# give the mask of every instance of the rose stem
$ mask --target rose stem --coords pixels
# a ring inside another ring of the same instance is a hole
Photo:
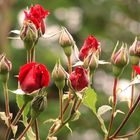
[[[110,138],[115,138],[116,135],[117,137],[117,135],[124,126],[132,114],[134,112],[140,101],[140,95],[139,95],[136,101],[130,109],[128,113],[118,128],[115,132]]]
[[[10,128],[11,121],[10,112],[9,105],[9,101],[8,90],[7,81],[3,83],[3,88],[5,101],[6,117],[7,115],[8,119],[8,125]]]
[[[66,124],[70,121],[75,111],[75,109],[77,101],[77,97],[75,97],[73,105],[71,109],[71,111],[69,116],[63,123],[62,121],[61,125],[55,130],[56,131],[48,135],[50,136],[47,137],[52,137],[53,136]]]
[[[28,130],[31,126],[34,121],[32,118],[29,123],[28,124],[28,125],[21,134],[16,140],[21,140]]]
[[[59,89],[59,95],[60,107],[60,114],[59,115],[62,122],[63,122],[63,93],[62,89]]]
[[[31,62],[35,62],[35,48],[34,46],[31,50]]]
[[[130,109],[133,105],[134,99],[134,90],[135,86],[136,85],[132,84],[131,93],[131,98],[130,105]],[[134,70],[132,70],[132,80],[134,80],[136,74]]]
[[[22,113],[24,110],[27,104],[26,102],[24,105],[23,103],[23,105],[18,112],[15,118],[12,122],[11,125],[16,125],[20,118],[22,114]],[[6,135],[6,140],[9,140],[10,135],[11,131],[11,130],[10,126],[7,130]]]
[[[136,130],[125,135],[120,136],[116,136],[116,138],[127,138],[133,136],[139,132],[140,130],[140,125]]]
[[[35,122],[35,130],[36,136],[36,140],[40,140],[39,133],[39,131],[38,122],[36,118],[34,122]]]
[[[71,57],[69,56],[67,57],[68,61],[68,71],[70,75],[72,71],[72,66]]]
[[[114,80],[113,93],[113,101],[112,110],[111,117],[108,129],[108,136],[107,137],[109,137],[109,135],[110,135],[113,123],[115,110],[116,106],[117,97],[116,94],[117,84],[118,80],[116,77]]]
[[[31,61],[31,53],[30,52],[32,51],[28,50],[27,51],[27,63],[30,63]]]

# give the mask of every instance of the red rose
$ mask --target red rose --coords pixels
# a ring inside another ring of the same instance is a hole
[[[71,83],[71,87],[72,86],[74,90],[79,91],[80,91],[86,87],[87,87],[89,82],[88,83],[87,72],[83,67],[76,67],[75,69],[70,75],[69,79]]]
[[[136,66],[133,66],[133,68],[139,75],[140,73],[140,67]]]
[[[22,90],[27,93],[30,93],[43,87],[49,86],[48,85],[50,79],[49,72],[45,66],[46,65],[35,63],[37,62],[33,62],[31,63],[26,64],[20,68],[19,77],[18,79]]]
[[[48,10],[44,10],[43,7],[38,4],[34,5],[36,6],[31,6],[30,10],[28,11],[30,12],[24,11],[25,15],[25,21],[24,19],[25,23],[27,21],[33,22],[37,29],[40,29],[43,35],[45,32],[45,25],[44,20],[46,16],[48,16],[49,13]]]
[[[95,52],[99,49],[101,49],[99,47],[99,43],[95,37],[91,35],[90,34],[86,40],[85,38],[84,44],[81,49],[79,55],[80,60],[82,60],[82,61],[86,58],[90,51]]]

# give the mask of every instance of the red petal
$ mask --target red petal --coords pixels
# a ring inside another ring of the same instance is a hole
[[[140,67],[136,66],[132,66],[135,71],[139,74],[140,74]]]

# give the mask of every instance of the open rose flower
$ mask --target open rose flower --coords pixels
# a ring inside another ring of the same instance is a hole
[[[35,63],[37,62],[32,62],[27,64],[26,64],[20,68],[19,76],[18,79],[22,90],[26,93],[30,93],[43,87],[49,86],[48,85],[50,78],[49,72],[45,66],[46,65]]]
[[[79,56],[80,60],[82,60],[82,61],[87,57],[90,52],[93,52],[100,51],[100,48],[98,40],[93,36],[91,35],[89,35],[85,40],[83,45],[80,51]]]
[[[45,32],[45,24],[44,20],[49,13],[48,10],[44,10],[43,7],[38,4],[34,5],[36,6],[31,6],[29,12],[28,11],[24,11],[25,15],[24,23],[25,22],[26,23],[27,22],[31,22],[35,25],[37,30],[40,29],[43,35]]]
[[[71,83],[72,88],[77,91],[80,91],[86,87],[88,87],[88,83],[89,83],[87,76],[87,71],[82,67],[76,67],[75,69],[70,75],[69,79]]]

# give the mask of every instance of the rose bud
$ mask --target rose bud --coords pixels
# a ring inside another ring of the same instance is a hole
[[[84,60],[83,66],[86,68],[89,68],[90,72],[90,74],[93,74],[96,69],[97,69],[98,65],[98,59],[94,53],[93,54],[89,54]]]
[[[54,80],[57,87],[57,88],[62,89],[63,89],[65,85],[65,81],[66,75],[64,68],[61,66],[60,62],[57,62],[55,65],[55,66],[52,72],[52,76]]]
[[[49,15],[49,11],[48,10],[44,10],[42,6],[38,4],[34,5],[36,6],[31,6],[29,11],[24,11],[25,15],[25,17],[24,22],[29,21],[27,22],[32,22],[35,26],[38,31],[42,33],[40,34],[44,34],[45,32],[45,24],[44,19],[47,18],[45,17]]]
[[[85,39],[85,40],[83,45],[80,51],[79,56],[79,58],[81,61],[85,61],[84,60],[88,55],[88,54],[92,52],[93,53],[94,53],[99,56],[101,50],[100,46],[100,42],[98,42],[98,41],[94,36],[90,35]]]
[[[140,76],[140,67],[138,66],[133,66],[133,68]]]
[[[34,24],[29,22],[28,22],[24,23],[24,24],[20,31],[20,38],[23,40],[25,48],[28,50],[32,49],[34,47],[38,40],[38,32]]]
[[[59,43],[63,49],[66,55],[66,56],[70,56],[72,52],[72,48],[74,45],[74,41],[71,35],[67,30],[66,28],[61,28],[63,29],[60,35],[59,39]]]
[[[70,75],[69,79],[71,87],[76,91],[80,91],[86,87],[88,87],[89,81],[88,82],[87,71],[82,67],[76,67],[75,69]]]
[[[139,64],[140,56],[140,41],[137,41],[137,37],[136,36],[135,40],[129,49],[130,59],[132,65],[138,65]]]
[[[20,85],[21,89],[26,93],[30,93],[36,90],[40,89],[44,87],[47,87],[50,79],[49,72],[45,66],[45,65],[34,62],[26,64],[20,68],[19,76],[18,78]]]
[[[46,96],[42,95],[39,95],[35,97],[34,98],[31,103],[31,115],[34,120],[37,116],[38,118],[38,114],[39,116],[41,112],[43,112],[46,107],[47,103],[47,99]]]
[[[12,63],[8,60],[4,54],[1,54],[0,57],[0,77],[2,82],[6,82],[8,80],[9,76],[9,72],[11,71],[12,67]]]
[[[116,53],[117,46],[118,48],[118,42],[112,54],[111,58],[111,62],[113,66],[113,74],[117,77],[121,74],[125,66],[128,64],[129,60],[127,49],[127,45],[125,48],[123,43],[121,47]]]

